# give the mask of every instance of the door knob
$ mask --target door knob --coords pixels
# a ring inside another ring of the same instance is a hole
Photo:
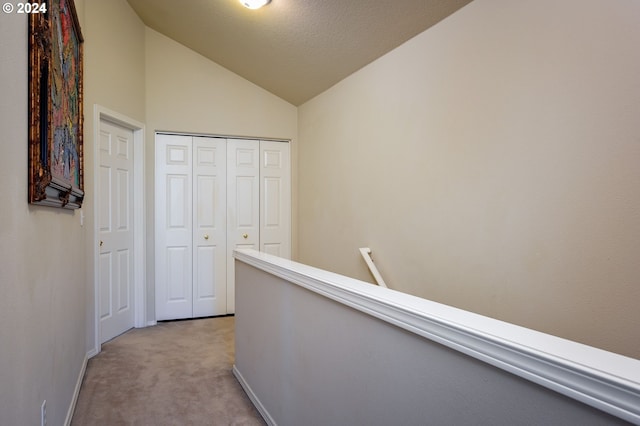
[[[205,234],[204,237],[205,240],[208,240],[209,239],[209,235],[207,234]]]
[[[242,235],[244,239],[247,239],[248,238],[248,234],[246,233],[245,233]]]
[[[103,241],[101,240],[99,244],[101,248],[103,245]]]

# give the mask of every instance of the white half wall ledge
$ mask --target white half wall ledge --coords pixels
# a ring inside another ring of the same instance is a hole
[[[386,288],[373,286],[368,283],[250,249],[238,249],[233,252],[236,259],[251,266],[384,321],[460,352],[627,421],[640,425],[640,360],[624,356],[431,301]]]

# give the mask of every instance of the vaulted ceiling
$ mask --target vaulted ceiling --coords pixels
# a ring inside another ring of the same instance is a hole
[[[450,15],[472,0],[272,0],[270,4],[258,10],[247,9],[236,0],[126,0],[147,26],[169,37],[296,106],[303,103],[324,91],[349,75]]]

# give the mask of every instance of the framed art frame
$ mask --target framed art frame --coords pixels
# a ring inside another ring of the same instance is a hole
[[[83,164],[83,39],[75,8],[74,0],[46,0],[44,8],[33,9],[29,17],[29,203],[71,209],[80,208],[84,197]]]

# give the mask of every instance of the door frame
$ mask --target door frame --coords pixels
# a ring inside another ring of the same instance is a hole
[[[145,278],[146,274],[145,227],[145,200],[144,179],[145,125],[129,117],[94,103],[93,119],[94,127],[94,155],[93,168],[94,172],[93,193],[93,228],[92,233],[94,285],[94,348],[90,356],[96,356],[101,350],[99,300],[99,252],[98,209],[99,203],[97,195],[99,192],[97,174],[99,167],[99,156],[100,124],[102,120],[107,121],[132,131],[134,140],[133,187],[134,194],[133,209],[133,230],[134,248],[133,252],[134,282],[134,328],[147,327],[146,314],[146,301]]]

